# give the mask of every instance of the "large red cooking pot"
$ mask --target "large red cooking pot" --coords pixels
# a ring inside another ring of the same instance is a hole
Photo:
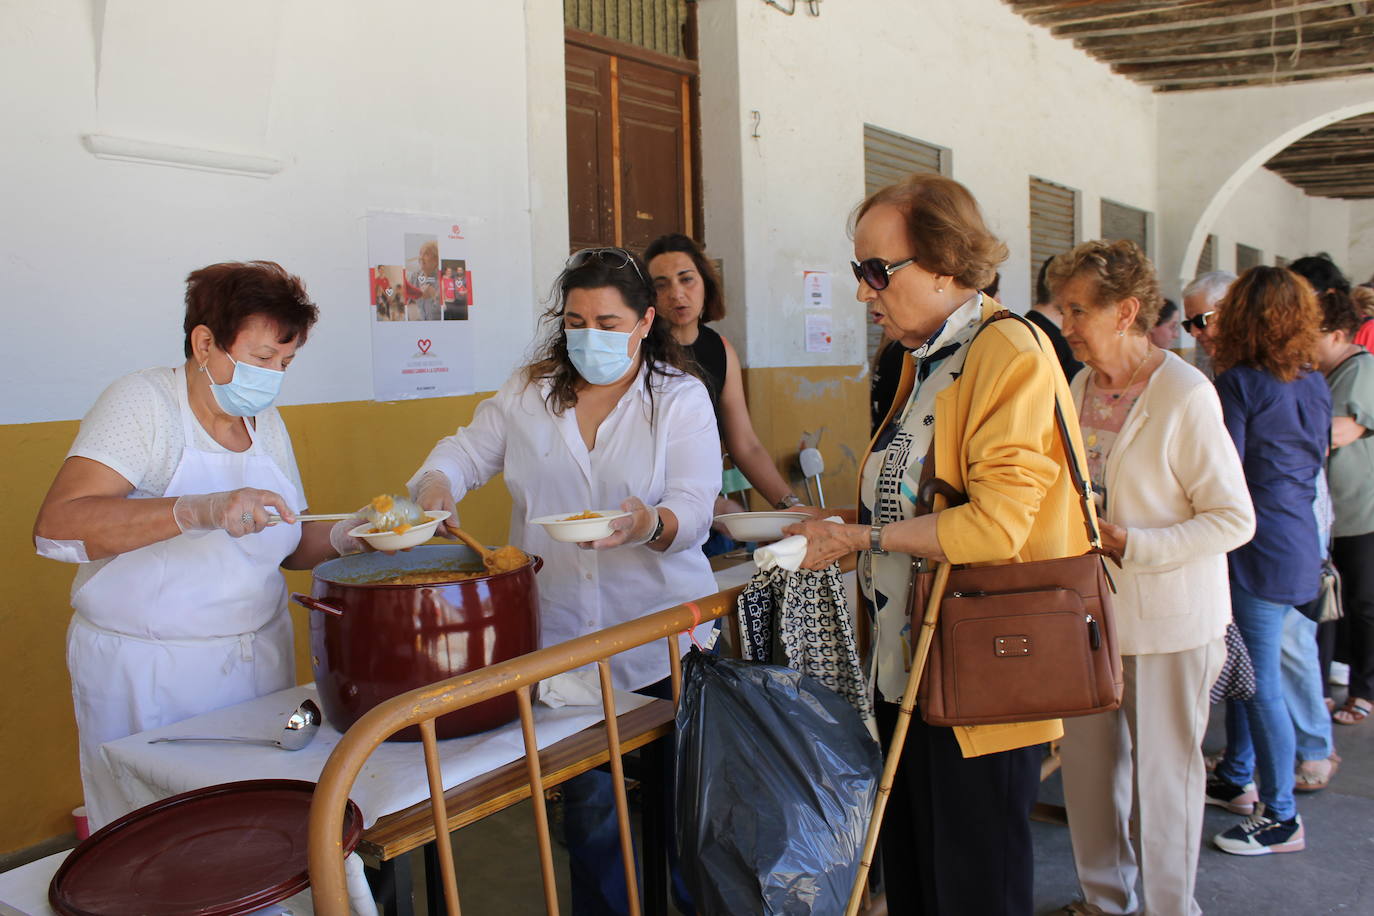
[[[327,561],[315,567],[311,597],[295,593],[292,599],[313,611],[310,620],[312,667],[326,717],[333,726],[343,732],[372,707],[401,693],[534,651],[538,647],[539,619],[536,574],[543,560],[532,556],[530,564],[510,572],[457,580],[460,575],[484,570],[479,557],[469,547],[433,544],[397,554],[363,553]],[[467,735],[503,725],[518,716],[517,697],[513,692],[437,718],[436,735],[442,739]],[[456,581],[419,585],[386,583],[400,574],[435,570],[453,572]],[[420,740],[417,726],[398,732],[391,740]]]

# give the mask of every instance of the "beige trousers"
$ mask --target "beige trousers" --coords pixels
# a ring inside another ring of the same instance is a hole
[[[1208,719],[1210,687],[1218,675],[1225,655],[1224,641],[1220,638],[1205,646],[1184,652],[1123,657],[1124,695],[1121,707],[1113,712],[1064,720],[1065,732],[1061,747],[1063,785],[1076,868],[1085,900],[1112,914],[1139,913],[1154,916],[1194,916],[1201,913],[1194,892],[1204,807],[1206,775],[1201,746]],[[1142,885],[1143,907],[1134,892],[1138,876]]]

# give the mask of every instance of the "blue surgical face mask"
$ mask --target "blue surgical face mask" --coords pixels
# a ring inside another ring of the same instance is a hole
[[[284,372],[238,362],[229,357],[235,368],[228,384],[216,384],[205,368],[210,381],[210,388],[220,407],[228,414],[241,417],[253,417],[269,407],[278,395],[284,378]]]
[[[629,370],[639,351],[637,344],[634,353],[626,355],[632,332],[620,332],[589,328],[565,329],[569,358],[581,376],[591,385],[609,385],[623,378]]]

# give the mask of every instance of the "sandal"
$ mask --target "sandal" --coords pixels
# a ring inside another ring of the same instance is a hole
[[[1324,699],[1328,714],[1332,714],[1336,709],[1336,704],[1333,697],[1327,696]]]
[[[1341,759],[1338,755],[1333,753],[1330,757],[1322,760],[1304,761],[1299,764],[1295,773],[1295,791],[1308,793],[1320,791],[1327,787],[1337,773]]]
[[[1343,725],[1354,725],[1358,724],[1368,717],[1374,710],[1374,706],[1369,701],[1354,697],[1349,697],[1343,705],[1332,714],[1332,718],[1335,723]]]

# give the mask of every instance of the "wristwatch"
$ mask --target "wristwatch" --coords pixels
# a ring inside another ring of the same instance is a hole
[[[776,510],[784,510],[803,505],[802,500],[792,493],[789,493],[773,505]]]
[[[875,555],[885,555],[889,552],[881,547],[881,535],[884,526],[875,522],[870,528],[870,534],[869,538],[870,552]]]
[[[652,544],[658,541],[662,535],[664,530],[664,523],[662,515],[656,513],[657,522],[652,534],[645,543]]]

